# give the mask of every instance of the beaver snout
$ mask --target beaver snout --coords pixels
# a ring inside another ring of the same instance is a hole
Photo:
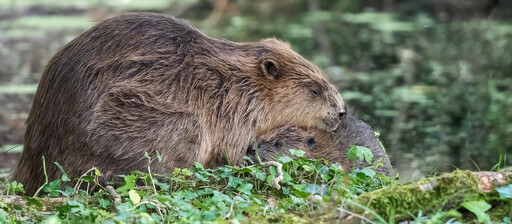
[[[344,106],[340,108],[333,108],[327,115],[324,119],[324,123],[326,127],[325,130],[330,131],[332,131],[336,129],[339,124],[347,115],[347,110],[345,106]]]

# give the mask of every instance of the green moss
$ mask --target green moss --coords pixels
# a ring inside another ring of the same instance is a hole
[[[276,223],[291,224],[314,223],[333,223],[337,219],[335,209],[336,208],[328,206],[321,210],[323,211],[311,212],[307,212],[305,213],[297,211],[293,213],[277,213],[272,215],[268,215],[254,216],[243,222],[245,223]]]
[[[504,202],[498,205],[493,206],[488,212],[489,216],[491,217],[491,221],[495,222],[493,223],[498,223],[503,221],[503,218],[508,217],[512,217],[512,201],[509,200],[508,202]]]
[[[355,201],[360,204],[368,207],[387,220],[392,219],[398,220],[406,218],[408,213],[417,214],[420,210],[424,213],[449,209],[458,206],[461,202],[475,200],[484,196],[479,190],[476,177],[469,171],[462,171],[458,170],[435,178],[425,178],[413,184],[397,186],[391,186],[387,188],[361,194]],[[364,209],[353,207],[352,210],[357,213],[362,214]]]
[[[248,219],[245,223],[261,223],[259,224],[272,223],[295,224],[310,223],[309,221],[298,216],[293,214],[288,214],[278,213],[280,214],[276,214],[268,216],[264,216],[252,217]]]

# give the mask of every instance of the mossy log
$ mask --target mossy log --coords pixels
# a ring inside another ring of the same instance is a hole
[[[368,208],[386,220],[403,220],[412,217],[407,214],[417,214],[421,211],[423,214],[427,214],[440,211],[447,211],[457,207],[463,202],[467,201],[484,200],[489,201],[500,196],[495,189],[512,183],[512,172],[475,172],[458,170],[436,177],[428,178],[424,178],[416,182],[408,184],[392,186],[374,191],[361,194],[353,201],[356,202],[347,209],[358,215],[351,215],[344,218],[344,220],[360,220],[361,216],[371,219],[375,219],[368,210],[356,205],[357,204]],[[499,205],[493,206],[493,210],[504,210]],[[510,212],[504,212],[503,216],[508,216]],[[494,217],[502,220],[503,217]],[[494,213],[491,209],[490,213]]]
[[[97,204],[97,199],[93,197],[79,197],[81,198],[70,197],[72,198],[66,197],[49,198],[43,197],[34,197],[34,198],[22,196],[0,196],[0,203],[7,205],[13,206],[17,206],[22,208],[28,206],[35,206],[39,211],[44,212],[54,212],[58,206],[64,205],[69,201],[79,200],[84,201],[88,203]]]

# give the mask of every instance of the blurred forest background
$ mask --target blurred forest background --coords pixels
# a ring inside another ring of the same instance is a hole
[[[358,117],[370,124],[378,131],[396,169],[405,180],[455,169],[488,170],[506,158],[512,158],[512,1],[506,0],[307,0],[260,0],[190,0],[186,1],[168,0],[0,0],[0,148],[0,170],[14,165],[14,159],[22,149],[22,144],[25,120],[28,114],[37,85],[46,64],[56,51],[79,34],[101,20],[129,11],[152,11],[184,18],[205,33],[236,41],[252,41],[274,36],[289,43],[295,50],[321,67],[335,84]]]

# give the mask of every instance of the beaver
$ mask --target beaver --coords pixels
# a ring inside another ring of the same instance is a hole
[[[209,168],[225,164],[234,164],[245,155],[247,146],[258,136],[276,127],[286,124],[318,128],[324,130],[334,130],[345,115],[345,105],[340,95],[319,68],[295,52],[286,44],[274,38],[253,42],[239,43],[207,36],[185,22],[170,16],[151,13],[130,13],[108,19],[96,25],[73,40],[57,52],[49,62],[42,76],[27,122],[27,129],[24,137],[25,145],[12,179],[24,184],[27,194],[34,193],[38,187],[44,183],[44,177],[41,157],[45,156],[48,179],[58,178],[61,172],[53,163],[58,162],[71,177],[77,177],[94,166],[103,172],[99,183],[115,179],[119,175],[135,170],[146,170],[148,163],[143,152],[153,153],[159,151],[163,161],[150,165],[153,172],[167,173],[178,167],[189,167],[196,161]]]
[[[262,163],[270,160],[274,160],[279,156],[291,156],[289,149],[295,149],[302,150],[306,152],[304,156],[310,158],[323,158],[332,163],[337,163],[341,165],[344,170],[352,170],[353,166],[352,161],[348,159],[347,153],[351,145],[364,146],[371,150],[373,156],[373,162],[381,158],[382,166],[376,168],[377,173],[388,175],[392,175],[392,170],[389,159],[380,142],[376,137],[374,130],[370,126],[353,115],[349,113],[345,119],[341,120],[337,129],[331,132],[315,128],[304,128],[293,126],[284,126],[278,127],[261,136],[252,144],[247,149],[247,156],[254,162],[258,162],[257,153]],[[362,169],[370,165],[358,159],[356,161],[355,168]]]

